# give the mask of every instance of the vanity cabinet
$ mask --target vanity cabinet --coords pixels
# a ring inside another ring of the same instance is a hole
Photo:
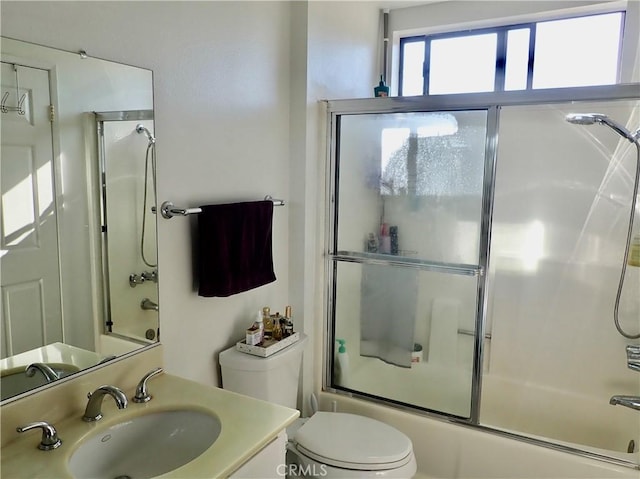
[[[282,431],[279,435],[266,446],[246,462],[229,477],[239,479],[272,479],[285,477],[286,473],[286,462],[285,464],[287,437],[286,431]]]

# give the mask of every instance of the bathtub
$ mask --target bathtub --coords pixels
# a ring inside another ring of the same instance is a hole
[[[146,345],[153,344],[152,342],[142,338],[136,338],[136,340],[127,340],[126,338],[114,335],[101,334],[99,338],[98,351],[101,355],[105,356],[114,355],[119,356],[136,350]]]
[[[529,383],[525,384],[513,380],[485,374],[483,380],[481,410],[481,423],[507,431],[517,431],[528,436],[546,438],[562,444],[638,464],[640,457],[638,453],[640,442],[640,412],[621,406],[613,406],[609,404],[609,395],[598,397],[588,396]],[[628,452],[631,441],[633,446],[632,453]],[[505,402],[504,398],[513,398],[510,403]]]
[[[418,465],[417,479],[559,479],[638,479],[638,468],[625,466],[608,460],[604,456],[612,456],[637,464],[640,459],[638,453],[630,454],[577,445],[566,442],[566,446],[592,453],[592,458],[567,452],[510,437],[508,430],[501,433],[474,427],[451,423],[445,420],[419,415],[341,394],[321,392],[319,398],[321,410],[337,410],[371,417],[385,422],[397,428],[409,436],[412,441]],[[636,417],[628,422],[637,426],[638,422]]]

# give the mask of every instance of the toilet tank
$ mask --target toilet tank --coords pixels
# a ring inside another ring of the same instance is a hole
[[[221,368],[223,388],[249,396],[296,409],[299,378],[302,361],[302,353],[308,337],[300,332],[300,339],[290,346],[266,358],[255,356],[235,350],[235,346],[220,353],[219,360]]]

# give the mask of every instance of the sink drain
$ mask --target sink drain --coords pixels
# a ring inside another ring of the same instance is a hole
[[[120,475],[114,478],[115,479],[132,479],[131,476],[125,475]]]
[[[627,450],[628,453],[632,453],[635,452],[635,442],[632,438],[632,440],[630,440],[628,445]]]

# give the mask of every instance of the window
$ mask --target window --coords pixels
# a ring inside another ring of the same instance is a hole
[[[405,96],[431,94],[469,93],[615,84],[618,80],[618,75],[624,12],[611,13],[468,31],[402,38],[400,44],[400,71],[399,94]]]

